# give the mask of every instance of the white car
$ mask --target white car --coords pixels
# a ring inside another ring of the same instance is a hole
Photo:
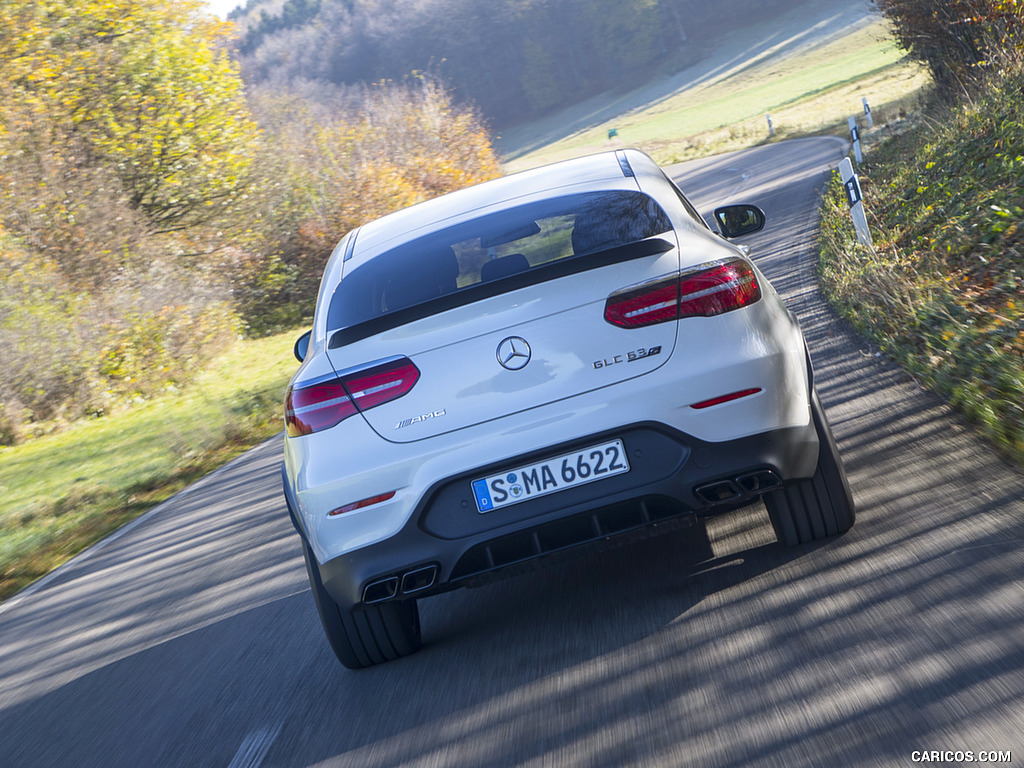
[[[790,546],[843,532],[854,524],[854,505],[834,440],[813,386],[809,357],[797,322],[745,251],[726,240],[762,229],[765,215],[753,205],[731,205],[714,211],[720,234],[712,231],[672,181],[642,151],[619,150],[531,170],[442,196],[366,224],[343,238],[326,264],[311,330],[295,344],[301,364],[287,391],[283,479],[289,511],[302,540],[313,594],[329,643],[345,667],[361,668],[409,654],[421,644],[416,599],[463,586],[478,585],[565,553],[690,524],[697,516],[742,506],[761,496],[779,541]]]

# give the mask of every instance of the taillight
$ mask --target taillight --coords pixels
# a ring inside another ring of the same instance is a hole
[[[285,419],[287,436],[292,437],[308,434],[335,426],[343,420],[356,413],[356,408],[339,379],[296,389],[289,388],[285,400]]]
[[[704,316],[713,316],[737,309],[756,302],[761,298],[761,292],[752,268],[747,262],[740,260],[733,260],[699,272],[682,275],[680,281],[679,317]]]
[[[344,385],[359,410],[364,411],[404,396],[412,389],[419,377],[419,371],[407,357],[342,378]]]
[[[364,411],[403,396],[412,389],[419,377],[419,371],[411,361],[405,357],[353,374],[304,387],[287,390],[285,404],[285,418],[287,435],[291,437],[309,434],[333,427],[359,411]]]
[[[753,304],[761,298],[761,291],[751,266],[744,260],[737,259],[703,266],[699,269],[615,293],[606,301],[605,318],[611,324],[625,328],[639,328],[667,321],[697,316],[710,317]]]
[[[611,296],[606,302],[605,319],[612,324],[625,328],[635,328],[678,319],[678,309],[679,283],[678,278],[674,277],[669,280],[652,283],[630,290],[622,291]]]

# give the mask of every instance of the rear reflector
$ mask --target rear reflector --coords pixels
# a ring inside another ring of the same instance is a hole
[[[756,394],[761,392],[762,388],[751,388],[723,395],[693,404],[690,407],[694,409],[703,409]]]
[[[711,317],[758,302],[762,295],[752,266],[740,258],[724,262],[705,265],[699,269],[618,292],[609,297],[606,303],[605,318],[611,324],[625,328],[638,328],[668,321],[697,316]]]
[[[285,414],[286,430],[289,437],[311,434],[334,426],[358,412],[366,410],[401,397],[412,389],[419,377],[419,371],[408,358],[401,358],[341,378],[288,390],[285,401]]]
[[[334,516],[342,514],[383,502],[389,500],[395,496],[396,492],[394,491],[388,493],[382,494],[351,503],[335,509],[328,513],[329,516]]]

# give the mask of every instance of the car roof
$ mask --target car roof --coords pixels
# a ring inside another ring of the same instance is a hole
[[[482,212],[511,201],[522,201],[528,198],[570,193],[569,187],[584,185],[589,189],[638,189],[634,168],[648,174],[658,166],[640,150],[629,149],[606,152],[568,160],[502,177],[440,196],[385,216],[364,225],[358,230],[355,244],[351,254],[358,261],[362,257],[372,257],[392,241],[409,239],[421,230],[437,228],[441,222],[449,223],[472,218]]]

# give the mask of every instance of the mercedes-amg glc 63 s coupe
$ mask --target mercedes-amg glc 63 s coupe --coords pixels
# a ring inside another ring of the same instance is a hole
[[[808,353],[797,322],[747,253],[728,240],[762,229],[765,215],[754,205],[729,205],[714,211],[715,233],[666,174],[642,151],[618,150],[519,173],[439,197],[364,225],[344,236],[326,265],[311,330],[295,344],[301,365],[286,392],[283,479],[289,512],[301,538],[315,603],[331,646],[345,667],[365,667],[412,653],[421,643],[417,600],[461,586],[477,585],[560,556],[690,524],[696,517],[762,500],[779,541],[789,546],[844,532],[854,523],[854,506],[834,440],[814,388]]]

